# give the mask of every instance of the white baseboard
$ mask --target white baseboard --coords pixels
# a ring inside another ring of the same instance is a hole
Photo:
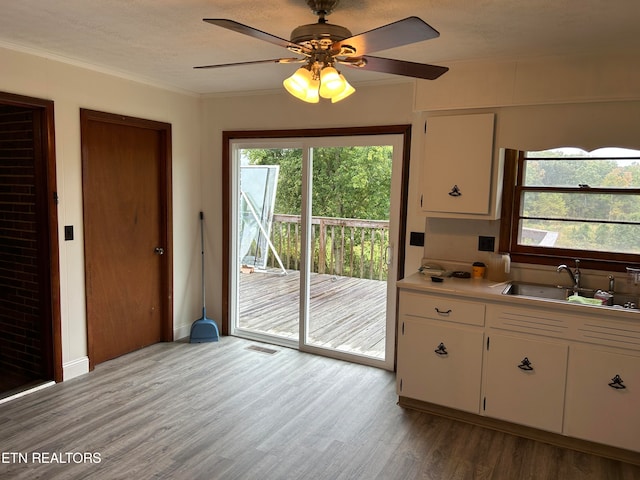
[[[174,328],[173,336],[174,340],[174,341],[182,339],[190,336],[191,330],[191,326],[190,324],[188,325],[183,325],[176,328]]]
[[[87,356],[86,356],[64,363],[63,366],[63,382],[79,376],[85,374],[89,372],[89,360]]]

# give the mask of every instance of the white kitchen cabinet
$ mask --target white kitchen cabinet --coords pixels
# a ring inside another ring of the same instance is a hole
[[[498,172],[494,167],[493,157],[494,145],[494,113],[428,117],[426,121],[421,179],[421,209],[427,216],[449,218],[497,218],[498,212],[496,197],[500,184],[497,180]]]
[[[516,301],[498,296],[493,300],[479,284],[477,291],[484,294],[476,301],[471,284],[453,281],[433,286],[421,280],[406,283],[424,289],[401,287],[399,296],[397,389],[401,404],[416,405],[412,400],[426,402],[481,415],[491,426],[494,419],[553,433],[554,441],[572,446],[578,440],[590,441],[584,447],[608,455],[607,449],[601,450],[596,444],[619,448],[619,458],[633,458],[640,450],[640,320],[638,312],[625,312],[598,307],[554,308],[551,302]]]
[[[484,325],[484,304],[454,300],[444,297],[437,297],[407,292],[400,292],[400,308],[397,377],[398,395],[479,414],[481,383],[484,332],[481,328],[469,325]]]
[[[558,433],[562,431],[564,400],[564,393],[568,348],[566,344],[549,342],[531,338],[515,337],[492,333],[489,336],[485,368],[484,413],[488,416]]]
[[[564,433],[570,436],[640,452],[640,357],[626,354],[616,350],[603,350],[577,345],[571,346],[568,366]]]
[[[445,325],[421,319],[405,319],[401,322],[398,355],[399,394],[408,397],[470,412],[479,413],[482,357],[483,332],[469,328]]]

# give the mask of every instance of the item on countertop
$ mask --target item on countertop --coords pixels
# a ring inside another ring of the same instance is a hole
[[[510,267],[510,258],[509,254],[497,253],[490,253],[487,265],[486,278],[493,281],[502,282],[509,279]]]
[[[435,264],[426,264],[421,266],[418,270],[420,273],[429,276],[442,276],[445,271],[443,267],[439,265]]]
[[[455,272],[451,272],[451,276],[455,278],[470,278],[471,276],[472,275],[468,272],[462,271],[453,271]]]
[[[597,290],[594,295],[594,299],[596,299],[600,300],[603,305],[612,305],[612,302],[613,296],[611,293],[601,290]]]
[[[474,262],[472,265],[472,278],[477,279],[484,278],[484,276],[486,272],[486,266],[484,263],[480,262]]]
[[[602,305],[602,301],[600,299],[583,297],[578,295],[579,294],[574,294],[568,297],[567,296],[567,301],[573,303],[575,303],[587,305]]]

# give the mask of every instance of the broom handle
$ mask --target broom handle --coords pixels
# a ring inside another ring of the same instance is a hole
[[[205,274],[204,251],[204,233],[203,220],[204,216],[202,211],[200,211],[200,219],[201,241],[201,263],[202,285],[202,299],[203,305],[202,303],[203,318],[206,318],[206,313],[205,290]]]

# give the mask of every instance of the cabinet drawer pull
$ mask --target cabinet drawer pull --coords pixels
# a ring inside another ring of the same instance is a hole
[[[444,311],[446,310],[441,310],[437,307],[435,307],[435,311],[439,314],[448,316],[452,311],[451,309]]]
[[[623,385],[623,381],[620,376],[617,373],[612,380],[608,385],[613,388],[618,390],[622,389],[626,389],[626,385]]]
[[[460,189],[457,184],[455,185],[454,185],[449,193],[448,193],[450,196],[457,197],[462,195]]]
[[[527,358],[529,357],[524,357],[524,358],[518,366],[521,370],[530,371],[534,370],[529,359]]]
[[[448,353],[444,344],[441,342],[438,346],[436,350],[434,350],[435,353],[439,355],[448,355]]]

